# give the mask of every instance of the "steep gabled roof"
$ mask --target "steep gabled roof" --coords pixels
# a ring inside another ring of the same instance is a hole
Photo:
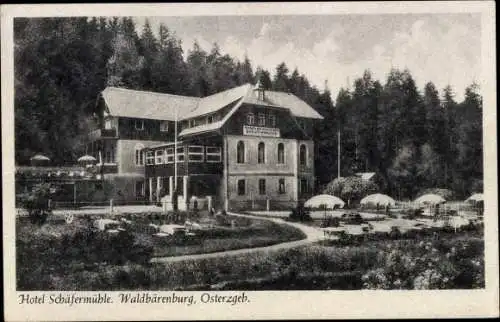
[[[296,117],[300,117],[318,119],[323,119],[323,117],[313,108],[305,102],[298,97],[290,93],[281,92],[273,91],[265,91],[265,98],[271,105],[283,107],[289,109],[292,115]]]
[[[176,108],[178,108],[178,119],[182,119],[182,117],[197,107],[200,98],[151,92],[126,89],[114,87],[108,87],[102,92],[102,96],[111,115],[134,118],[138,118],[175,121]]]
[[[241,87],[236,88],[242,92],[236,92],[233,94],[243,94],[240,98],[237,104],[232,107],[228,114],[226,114],[222,120],[212,123],[199,125],[194,127],[185,129],[181,131],[180,136],[186,136],[219,130],[226,122],[238,109],[243,103],[253,104],[288,109],[293,116],[318,119],[323,119],[323,117],[306,103],[294,95],[292,94],[270,91],[266,91],[265,96],[265,101],[260,100],[255,97],[253,87],[251,86],[241,86]],[[226,101],[224,106],[230,103],[236,95]],[[246,93],[243,93],[243,89],[245,89]],[[195,109],[194,114],[197,114]]]
[[[179,134],[179,136],[184,137],[182,136],[187,136],[195,134],[200,134],[217,130],[222,127],[223,123],[224,125],[224,120],[223,120],[215,122],[204,124],[189,128],[182,130]]]
[[[241,106],[245,99],[251,91],[251,87],[246,88],[246,92],[224,117],[222,120],[213,123],[205,124],[182,130],[179,136],[187,136],[195,134],[199,134],[217,130],[221,128],[227,121],[238,109]]]
[[[255,105],[265,106],[277,108],[283,108],[282,106],[278,106],[271,103],[266,99],[267,100],[262,100],[257,98],[256,95],[249,94],[244,99],[244,103]],[[255,90],[254,93],[255,94]]]
[[[241,86],[237,87],[218,93],[205,97],[200,99],[198,105],[195,109],[183,116],[184,119],[206,115],[217,111],[222,108],[239,99],[240,99],[246,95],[252,86],[251,84],[246,84]]]

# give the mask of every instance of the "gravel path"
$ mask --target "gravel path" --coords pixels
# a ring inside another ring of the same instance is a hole
[[[281,243],[263,247],[249,248],[202,254],[196,254],[167,257],[156,257],[151,260],[152,263],[166,263],[211,258],[226,256],[232,256],[260,252],[282,250],[293,248],[305,245],[324,239],[324,232],[317,228],[308,226],[298,223],[287,222],[281,219],[270,218],[264,220],[269,220],[277,223],[290,225],[299,229],[307,235],[306,239],[295,241]],[[255,219],[262,219],[262,217],[233,213],[228,211],[229,215],[252,218]]]

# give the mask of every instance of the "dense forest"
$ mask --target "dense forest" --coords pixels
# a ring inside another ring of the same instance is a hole
[[[92,117],[98,93],[107,86],[113,86],[185,95],[204,96],[259,79],[265,88],[293,93],[307,102],[326,118],[314,128],[317,151],[316,170],[318,188],[337,177],[337,131],[341,133],[341,175],[346,176],[363,171],[377,172],[384,182],[382,189],[398,198],[413,198],[421,189],[435,187],[452,189],[459,197],[482,189],[483,168],[482,149],[482,101],[477,84],[471,84],[465,91],[463,102],[455,102],[452,88],[448,86],[440,91],[431,81],[422,89],[418,89],[409,70],[392,69],[383,82],[373,79],[368,69],[348,87],[341,89],[334,100],[327,86],[321,89],[314,86],[296,69],[291,72],[284,61],[272,73],[259,67],[255,68],[248,57],[241,61],[223,54],[216,43],[207,53],[195,42],[184,56],[184,49],[191,44],[184,44],[163,24],[155,34],[147,21],[139,34],[132,18],[83,18],[40,18],[32,19],[16,18],[14,22],[15,56],[15,155],[17,164],[26,164],[35,153],[42,153],[50,157],[54,164],[72,163],[85,152],[83,146],[88,129],[92,126]]]

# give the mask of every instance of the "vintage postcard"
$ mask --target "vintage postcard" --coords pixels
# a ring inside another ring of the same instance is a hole
[[[2,5],[2,144],[5,320],[10,321],[308,319],[499,317],[498,250],[495,7],[494,2],[378,2],[126,4]]]

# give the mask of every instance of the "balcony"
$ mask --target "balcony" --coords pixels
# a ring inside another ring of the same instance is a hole
[[[89,133],[89,140],[94,140],[106,138],[115,139],[113,138],[118,138],[117,132],[116,128],[113,128],[109,129],[100,129],[94,130]]]

